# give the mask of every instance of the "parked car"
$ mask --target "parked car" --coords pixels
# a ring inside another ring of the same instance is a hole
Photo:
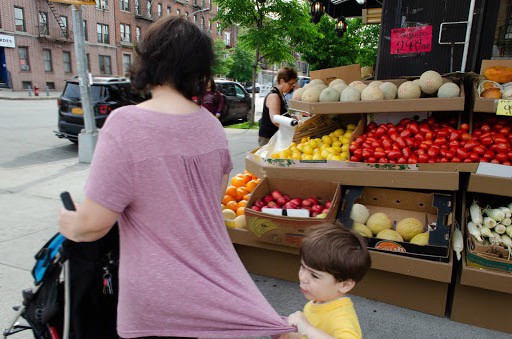
[[[248,93],[252,93],[252,83],[249,83],[245,88],[245,89]],[[258,83],[256,83],[255,86],[255,93],[260,93],[260,89],[261,85]]]
[[[97,128],[101,128],[104,124],[111,111],[122,106],[136,104],[146,100],[146,96],[138,94],[133,91],[129,79],[116,77],[94,77],[90,87],[91,101]],[[66,138],[74,143],[78,143],[78,136],[84,126],[83,112],[78,77],[67,81],[63,92],[58,100],[58,131],[54,131],[57,137],[62,138]]]
[[[222,94],[224,98],[224,109],[219,120],[223,123],[238,120],[247,121],[249,112],[251,111],[252,99],[249,93],[244,89],[242,85],[237,82],[221,79],[216,79],[215,82],[216,86]]]

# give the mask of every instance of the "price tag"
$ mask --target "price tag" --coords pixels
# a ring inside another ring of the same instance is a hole
[[[498,102],[497,106],[496,115],[508,116],[512,116],[512,100],[499,99]]]

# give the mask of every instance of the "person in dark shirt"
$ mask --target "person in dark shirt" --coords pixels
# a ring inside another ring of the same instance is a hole
[[[215,83],[213,79],[210,79],[206,91],[201,99],[200,104],[207,109],[214,115],[218,118],[220,118],[223,111],[224,105],[224,99],[220,91],[216,89]]]
[[[284,67],[279,69],[277,73],[276,84],[270,91],[265,98],[263,105],[263,109],[262,116],[259,122],[259,132],[258,143],[260,147],[266,145],[270,139],[277,131],[279,125],[273,122],[273,116],[278,115],[282,115],[286,113],[288,109],[287,104],[284,98],[284,94],[292,91],[297,81],[297,71],[290,67]]]

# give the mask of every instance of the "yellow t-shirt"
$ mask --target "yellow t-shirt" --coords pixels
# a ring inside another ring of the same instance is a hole
[[[344,297],[328,303],[320,304],[315,304],[310,301],[305,305],[303,314],[312,325],[330,335],[340,339],[355,338],[362,338],[362,334],[357,316],[351,299],[347,297]]]

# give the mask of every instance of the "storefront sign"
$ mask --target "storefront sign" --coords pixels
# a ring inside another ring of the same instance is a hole
[[[430,52],[432,48],[432,26],[416,26],[418,27],[396,28],[391,30],[391,41],[390,54],[402,54],[421,53]]]
[[[6,47],[15,48],[15,40],[14,36],[12,36],[0,34],[0,47]]]
[[[63,4],[76,5],[96,5],[96,1],[94,0],[50,0],[50,2],[63,3]]]

